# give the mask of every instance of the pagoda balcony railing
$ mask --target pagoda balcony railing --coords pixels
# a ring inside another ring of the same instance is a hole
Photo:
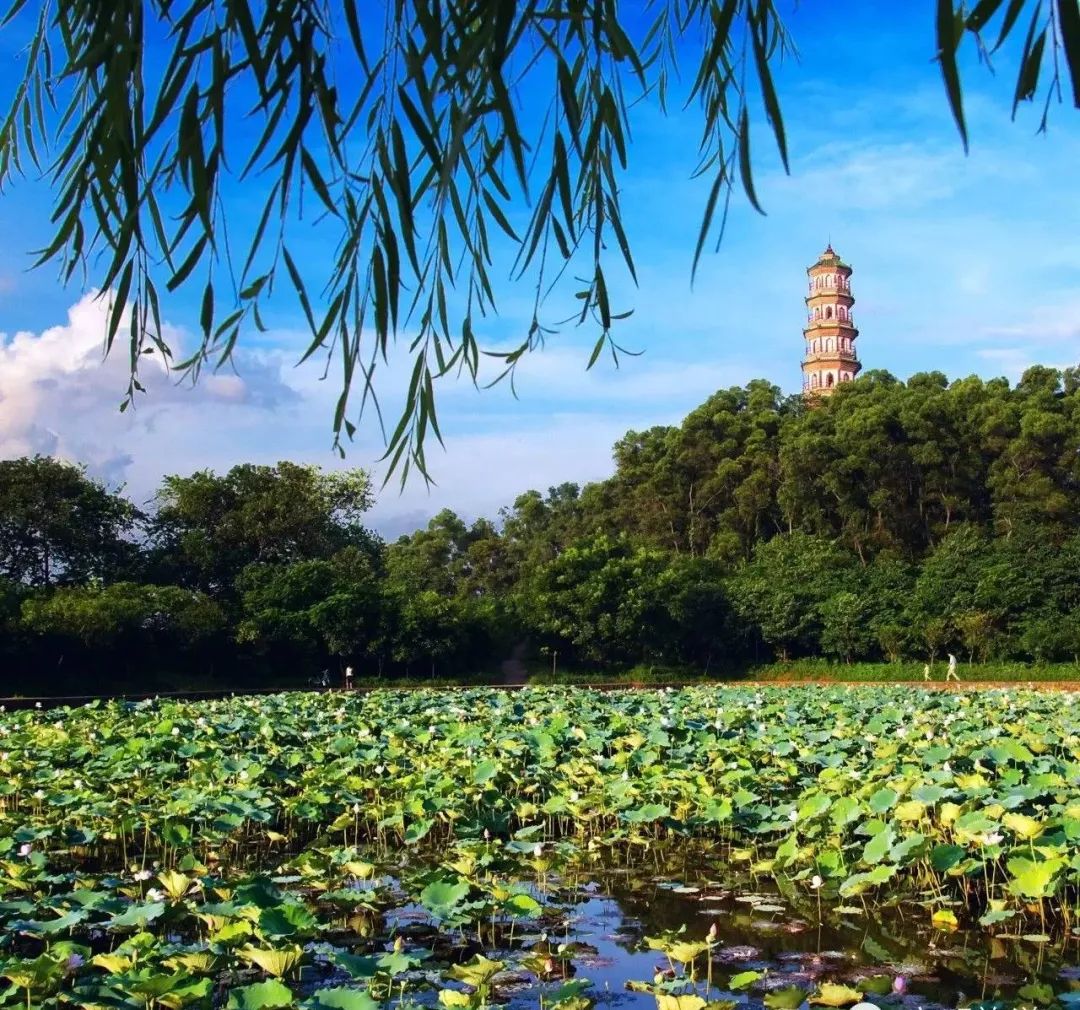
[[[809,353],[804,359],[804,363],[810,363],[825,360],[830,360],[837,359],[854,363],[858,362],[856,353],[853,348],[852,350],[846,350],[821,351]]]
[[[830,318],[814,318],[808,319],[807,329],[820,325],[838,325],[843,327],[852,329],[856,328],[853,318],[834,317]]]

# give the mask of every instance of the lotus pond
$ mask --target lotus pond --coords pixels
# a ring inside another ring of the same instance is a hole
[[[1078,888],[1080,881],[1080,707],[1071,695],[1007,690],[947,694],[903,688],[695,689],[609,693],[554,688],[282,695],[196,703],[155,701],[0,714],[0,1006],[306,1008],[475,1010],[500,1003],[514,1010],[575,1010],[619,1005],[631,1010],[788,1010],[817,1007],[1080,1007]]]

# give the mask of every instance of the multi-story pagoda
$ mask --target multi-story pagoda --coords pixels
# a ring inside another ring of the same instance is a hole
[[[830,395],[840,383],[851,381],[861,368],[855,347],[858,330],[853,323],[851,310],[854,300],[850,288],[851,267],[844,263],[834,251],[830,244],[815,264],[808,268],[809,292],[807,297],[808,323],[804,331],[806,347],[802,366],[804,395],[818,397]]]

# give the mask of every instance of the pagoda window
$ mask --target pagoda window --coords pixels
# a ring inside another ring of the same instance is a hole
[[[826,386],[831,388],[834,384],[834,378],[833,373],[829,372],[826,378]]]
[[[828,319],[832,318],[832,306],[827,306],[825,310],[825,318]]]

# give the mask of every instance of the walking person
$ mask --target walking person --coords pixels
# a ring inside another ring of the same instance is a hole
[[[353,686],[353,669],[349,664],[345,669],[344,677],[346,690],[352,690]]]
[[[930,681],[931,677],[931,669],[929,664],[924,664],[923,671],[923,681],[926,682]]]
[[[959,678],[957,672],[957,661],[956,656],[950,653],[948,656],[948,669],[946,677],[946,681],[953,680],[959,682]]]

